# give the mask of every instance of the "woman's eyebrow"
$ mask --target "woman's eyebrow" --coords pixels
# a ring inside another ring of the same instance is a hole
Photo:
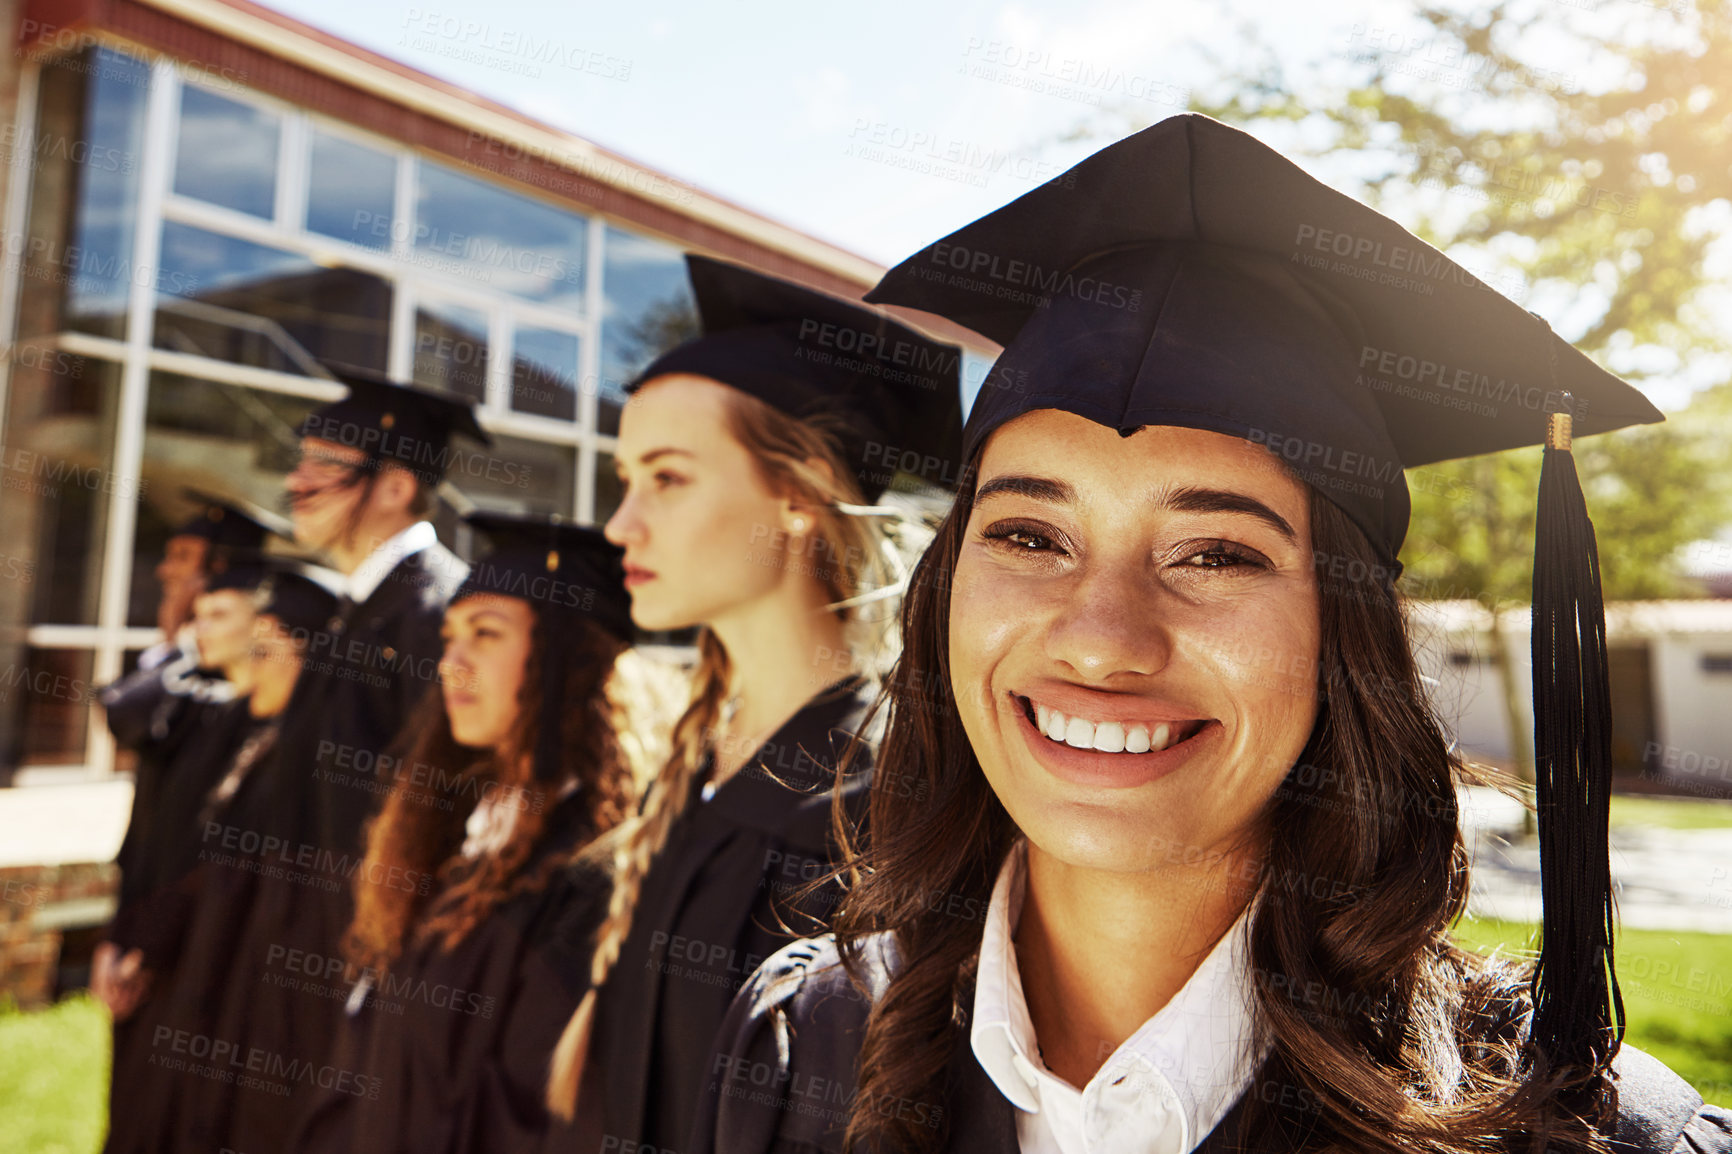
[[[1017,495],[1049,503],[1068,503],[1074,500],[1074,488],[1062,481],[1028,475],[1006,475],[994,478],[980,485],[974,497],[976,503],[996,495],[1005,494]]]
[[[1178,512],[1240,514],[1252,516],[1266,523],[1280,534],[1290,543],[1296,543],[1296,533],[1288,521],[1262,502],[1250,496],[1229,491],[1195,487],[1186,487],[1163,493],[1156,501],[1161,506]]]

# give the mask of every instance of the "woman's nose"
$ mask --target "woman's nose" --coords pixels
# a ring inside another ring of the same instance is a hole
[[[1046,632],[1045,647],[1048,656],[1068,667],[1083,680],[1105,680],[1117,674],[1154,674],[1167,666],[1172,650],[1172,633],[1162,601],[1164,595],[1143,566],[1129,561],[1094,565],[1077,576]]]

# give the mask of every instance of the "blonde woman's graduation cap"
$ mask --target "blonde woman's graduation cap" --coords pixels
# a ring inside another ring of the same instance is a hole
[[[688,271],[703,333],[659,356],[626,388],[632,392],[655,377],[677,374],[700,375],[745,392],[796,419],[827,418],[827,426],[840,432],[842,453],[854,469],[868,502],[877,498],[901,470],[942,486],[953,487],[961,432],[960,349],[930,338],[879,311],[737,265],[688,254]]]

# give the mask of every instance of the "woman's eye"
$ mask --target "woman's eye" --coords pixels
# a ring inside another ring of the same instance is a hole
[[[665,471],[654,473],[654,482],[658,488],[667,488],[684,482],[684,478],[678,474]]]
[[[999,523],[988,527],[983,532],[983,537],[1013,551],[1031,553],[1052,551],[1056,546],[1052,536],[1038,527],[1020,523]]]
[[[1227,542],[1209,542],[1180,558],[1178,564],[1182,567],[1206,569],[1254,568],[1266,568],[1266,564],[1260,556],[1251,551]]]

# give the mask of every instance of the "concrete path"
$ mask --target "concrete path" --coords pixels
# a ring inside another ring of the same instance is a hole
[[[1732,934],[1732,829],[1676,830],[1644,826],[1614,827],[1611,839],[1611,864],[1620,925],[1630,928],[1688,930]],[[1468,837],[1474,860],[1469,908],[1472,915],[1538,922],[1541,907],[1538,847],[1534,842],[1520,838],[1520,806],[1493,790],[1463,790],[1464,833]]]

